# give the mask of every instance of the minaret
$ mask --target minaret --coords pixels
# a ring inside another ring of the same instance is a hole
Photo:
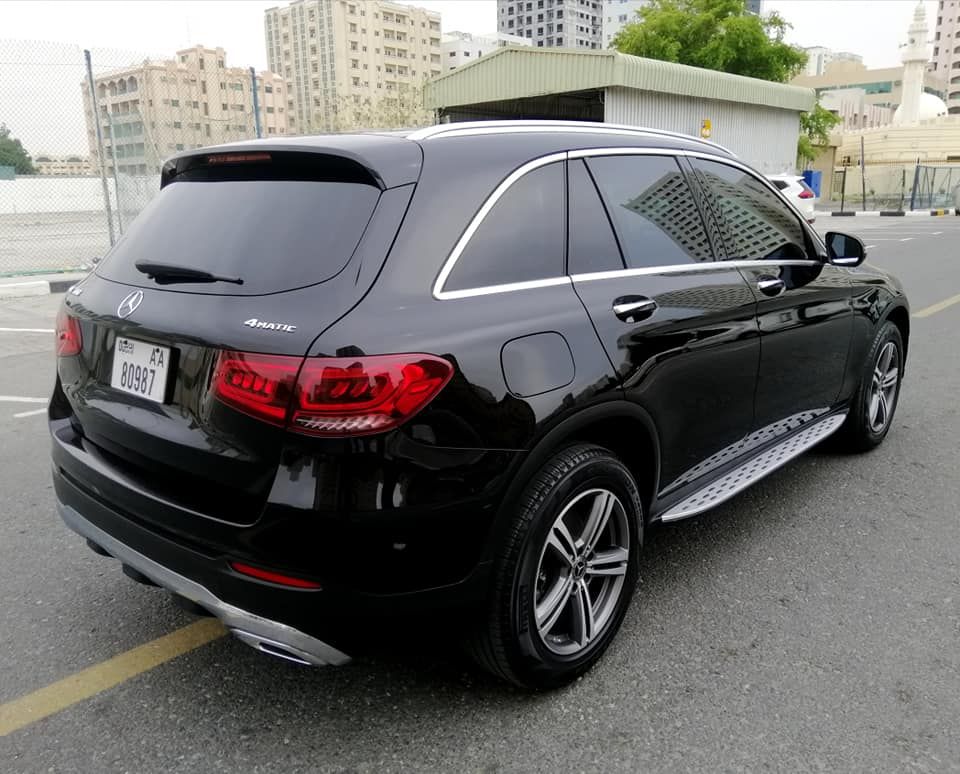
[[[927,42],[929,29],[927,25],[923,3],[919,2],[915,10],[913,20],[908,29],[908,38],[902,54],[904,68],[902,82],[902,91],[900,108],[894,122],[900,125],[916,124],[919,120],[921,95],[923,94],[923,78],[929,60]]]

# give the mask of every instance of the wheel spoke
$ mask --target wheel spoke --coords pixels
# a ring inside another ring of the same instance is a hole
[[[568,566],[572,567],[576,561],[577,551],[576,543],[562,519],[558,519],[554,525],[548,538],[548,545],[553,548],[555,552]]]
[[[878,429],[884,426],[886,423],[888,415],[888,405],[885,393],[881,390],[877,395],[879,407],[877,422],[876,426]]]
[[[585,580],[580,580],[576,585],[572,598],[572,623],[571,638],[579,644],[581,648],[586,646],[595,636],[595,622],[593,606],[588,585]]]
[[[874,390],[871,395],[868,411],[870,419],[871,426],[876,427],[879,421],[878,416],[880,409],[879,395],[881,391],[877,390]]]
[[[556,623],[566,606],[571,596],[575,583],[572,575],[566,574],[558,578],[553,586],[544,596],[540,603],[536,605],[536,622],[541,635],[546,636]]]
[[[597,494],[594,500],[582,534],[579,541],[580,546],[585,554],[589,555],[594,550],[608,523],[610,515],[614,507],[616,500],[613,494],[604,490]]]
[[[591,576],[618,576],[625,575],[629,553],[625,548],[616,547],[605,551],[596,552],[587,563],[586,575]]]
[[[885,389],[889,389],[897,384],[899,373],[899,368],[893,368],[887,372],[881,381],[881,387]]]
[[[884,348],[879,361],[879,371],[884,374],[888,372],[890,369],[893,357],[895,352],[895,348],[890,341]]]

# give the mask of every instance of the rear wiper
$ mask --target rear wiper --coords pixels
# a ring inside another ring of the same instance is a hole
[[[164,284],[180,282],[223,282],[242,285],[244,281],[240,278],[218,275],[192,267],[150,262],[136,262],[135,266],[137,270],[156,280],[160,284]]]

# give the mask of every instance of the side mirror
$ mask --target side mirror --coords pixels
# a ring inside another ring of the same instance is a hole
[[[828,250],[830,263],[838,266],[853,267],[861,265],[866,259],[867,251],[863,242],[857,237],[837,232],[826,232],[825,239]]]

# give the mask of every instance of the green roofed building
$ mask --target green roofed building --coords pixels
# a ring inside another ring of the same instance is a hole
[[[725,146],[766,174],[794,170],[800,113],[812,109],[816,98],[812,89],[622,54],[614,51],[584,51],[556,48],[506,47],[429,81],[425,86],[425,106],[434,111],[439,122],[478,120],[545,119],[599,121],[668,130],[699,136],[709,129],[709,139]]]

